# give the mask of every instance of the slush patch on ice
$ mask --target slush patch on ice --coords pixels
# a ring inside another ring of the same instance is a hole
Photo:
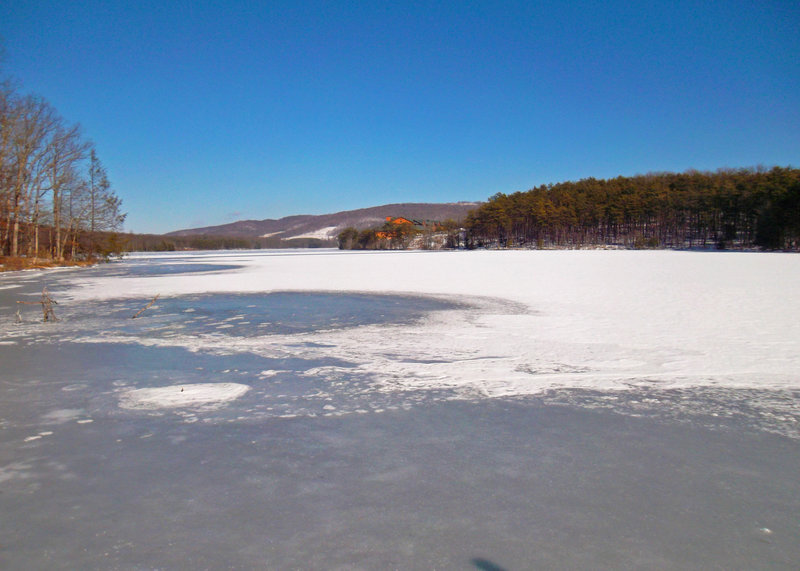
[[[41,418],[45,423],[60,424],[65,423],[78,418],[82,416],[85,411],[82,409],[57,409],[44,414]]]
[[[150,409],[218,406],[240,397],[251,389],[248,385],[233,383],[196,383],[198,384],[175,385],[164,387],[138,389],[126,391],[120,398],[120,407],[128,409]]]

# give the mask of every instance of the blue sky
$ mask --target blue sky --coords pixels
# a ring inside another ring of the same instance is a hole
[[[800,3],[792,1],[514,2],[282,2],[113,2],[21,1],[0,4],[0,34],[5,50],[0,72],[17,80],[21,90],[45,96],[68,121],[79,123],[93,142],[128,215],[127,229],[138,232],[160,232],[248,219],[277,218],[294,214],[319,214],[396,202],[480,201],[495,193],[525,190],[544,183],[661,171],[764,165],[800,166]]]

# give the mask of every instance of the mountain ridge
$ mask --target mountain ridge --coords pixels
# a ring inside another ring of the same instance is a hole
[[[443,220],[449,219],[462,220],[468,212],[480,206],[481,202],[455,202],[453,203],[396,203],[319,215],[292,215],[278,219],[244,220],[218,225],[178,230],[165,234],[165,236],[194,236],[265,237],[273,237],[283,239],[306,238],[317,238],[323,240],[334,240],[340,231],[347,227],[365,229],[381,225],[387,216],[416,219]]]

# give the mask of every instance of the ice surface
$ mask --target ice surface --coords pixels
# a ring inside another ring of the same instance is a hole
[[[124,263],[77,270],[0,276],[0,306],[0,569],[797,569],[800,459],[800,391],[798,387],[798,256],[659,252],[387,252],[284,251],[140,255]],[[58,302],[56,323],[42,323],[39,307],[27,306],[16,324],[17,299],[37,300],[44,284]],[[134,321],[131,317],[159,293],[158,301]]]

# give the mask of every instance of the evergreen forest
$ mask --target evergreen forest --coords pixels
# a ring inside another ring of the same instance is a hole
[[[543,185],[524,192],[497,194],[467,216],[465,225],[469,247],[511,247],[566,248],[597,246],[614,246],[630,248],[692,248],[798,250],[800,246],[800,169],[776,167],[769,169],[721,169],[715,172],[659,173],[609,179],[589,178],[577,181]]]

